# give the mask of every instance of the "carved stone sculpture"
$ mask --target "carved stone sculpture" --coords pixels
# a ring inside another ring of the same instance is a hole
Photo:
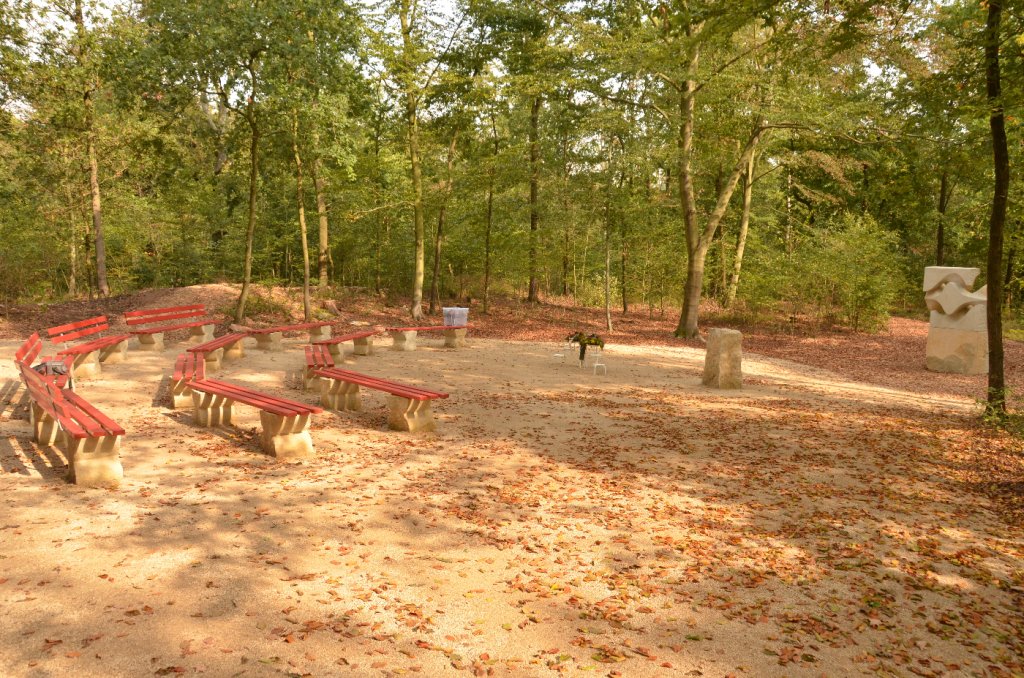
[[[926,267],[923,286],[927,306],[930,312],[930,325],[926,353],[926,366],[930,371],[965,374],[983,374],[988,372],[988,350],[986,316],[987,286],[972,292],[971,287],[980,273],[978,268],[942,267]]]

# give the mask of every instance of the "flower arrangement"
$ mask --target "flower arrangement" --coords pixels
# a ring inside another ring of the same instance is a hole
[[[605,343],[603,339],[596,334],[585,335],[581,330],[567,336],[566,341],[570,343],[577,343],[579,346],[579,359],[581,362],[584,360],[586,352],[588,346],[598,346],[603,350]]]

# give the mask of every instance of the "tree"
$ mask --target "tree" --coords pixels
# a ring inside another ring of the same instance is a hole
[[[984,35],[984,58],[987,101],[990,107],[989,122],[992,140],[994,172],[994,188],[989,223],[989,240],[986,275],[988,288],[987,319],[989,358],[987,413],[998,420],[1005,420],[1007,412],[1002,329],[1003,295],[1003,243],[1010,181],[1009,158],[1000,70],[1000,59],[1002,0],[989,0]]]

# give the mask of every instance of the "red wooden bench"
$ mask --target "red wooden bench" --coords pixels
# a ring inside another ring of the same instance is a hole
[[[222,426],[231,424],[232,405],[237,402],[255,407],[260,410],[263,449],[278,458],[304,458],[314,455],[313,443],[308,430],[311,414],[323,412],[321,408],[255,391],[246,387],[210,379],[195,379],[188,384],[192,391],[193,405],[195,409],[195,421],[202,426]]]
[[[438,398],[449,398],[447,394],[329,366],[330,356],[320,348],[310,347],[307,351],[307,373],[321,383],[321,404],[336,410],[349,411],[360,411],[362,407],[359,390],[361,386],[388,393],[389,415],[389,425],[392,429],[414,432],[435,430],[436,424],[432,414],[431,401]]]
[[[42,445],[51,445],[56,441],[62,449],[68,461],[68,479],[77,484],[92,487],[116,487],[123,478],[123,469],[120,459],[120,439],[125,433],[124,429],[73,391],[59,389],[53,381],[41,376],[25,363],[19,363],[21,378],[31,398],[30,415],[34,441]]]
[[[465,345],[465,337],[469,325],[455,325],[451,326],[444,325],[440,326],[402,327],[392,327],[386,328],[393,340],[392,348],[396,350],[409,351],[415,350],[417,333],[425,331],[443,331],[445,339],[444,347],[457,348]]]
[[[257,348],[270,351],[280,351],[283,332],[308,330],[310,341],[330,339],[332,322],[322,321],[317,321],[249,330],[249,334],[257,340]]]
[[[212,371],[219,370],[222,358],[238,359],[244,356],[242,342],[247,335],[246,333],[231,333],[201,344],[188,348],[187,351],[198,355],[203,355],[208,368]]]
[[[193,406],[192,391],[189,384],[194,380],[204,379],[206,363],[198,354],[186,352],[178,355],[176,361],[174,371],[171,378],[171,385],[172,407],[176,409],[188,408]]]
[[[130,311],[125,313],[126,323],[133,328],[129,331],[138,338],[141,348],[148,350],[164,350],[164,333],[175,330],[186,329],[190,331],[189,342],[198,343],[212,340],[215,324],[211,319],[206,318],[205,306],[201,304],[184,306]],[[187,322],[166,323],[177,320],[187,320]],[[187,319],[201,318],[195,321]],[[140,327],[144,325],[152,325],[149,327]]]
[[[328,347],[332,356],[336,359],[342,359],[341,344],[348,341],[353,341],[355,355],[366,356],[372,354],[372,337],[377,334],[376,330],[370,330],[356,332],[334,337],[329,339],[323,339],[310,342],[315,345],[322,345]]]
[[[320,393],[320,384],[319,379],[312,370],[334,367],[333,357],[328,347],[318,344],[305,346],[306,365],[303,374],[303,388],[306,390],[315,390]]]
[[[84,337],[91,337],[109,329],[108,317],[102,315],[84,320],[49,328],[47,334],[51,343],[65,345],[56,355],[73,357],[74,375],[79,378],[95,375],[100,372],[100,362],[122,362],[125,358],[129,340],[133,337],[129,334],[120,334],[94,338],[84,343],[71,345],[68,343]]]
[[[52,380],[58,388],[73,388],[72,369],[74,356],[65,356],[59,359],[47,356],[40,358],[43,344],[38,332],[34,332],[15,353],[14,361],[17,366],[25,365],[30,368],[39,358],[39,362],[55,362],[62,363],[66,369],[68,374],[60,375],[53,375],[45,378]]]

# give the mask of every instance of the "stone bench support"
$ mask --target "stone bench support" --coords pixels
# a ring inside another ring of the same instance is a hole
[[[467,330],[466,328],[460,328],[456,329],[444,329],[445,347],[454,348],[464,347]]]
[[[194,422],[201,426],[210,427],[226,426],[230,425],[231,421],[233,401],[220,395],[192,390],[192,396],[194,411]]]
[[[362,406],[359,385],[357,384],[337,379],[321,379],[321,404],[326,407],[341,411],[362,411]]]
[[[125,339],[117,343],[100,349],[99,357],[100,363],[120,363],[125,361],[127,357],[128,339]]]
[[[310,343],[321,340],[326,340],[332,338],[332,327],[329,325],[309,328],[309,339]]]
[[[68,480],[78,485],[89,487],[115,487],[119,485],[124,475],[119,453],[120,449],[120,436],[110,435],[93,438],[76,439],[62,432],[61,445],[69,463]]]
[[[228,345],[223,347],[223,358],[232,360],[244,358],[243,337]]]
[[[190,336],[186,339],[186,343],[196,345],[208,342],[214,339],[215,324],[211,323],[188,328]]]
[[[193,407],[193,394],[188,381],[184,379],[176,381],[172,377],[170,388],[173,409],[187,409]]]
[[[389,427],[394,430],[413,432],[411,433],[434,431],[437,427],[432,413],[431,400],[416,400],[392,395],[388,395],[389,415]]]
[[[139,343],[139,349],[147,351],[164,351],[164,332],[157,332],[155,333],[140,334],[136,335]]]
[[[373,339],[372,335],[367,337],[357,338],[353,340],[354,354],[360,356],[370,356],[373,352]]]
[[[260,415],[262,427],[262,444],[264,451],[279,459],[300,459],[309,458],[314,455],[314,446],[309,432],[310,414],[283,416],[261,410]]]
[[[279,352],[283,350],[282,343],[282,332],[271,332],[267,333],[258,333],[251,335],[256,340],[258,349],[266,351]]]
[[[60,434],[61,430],[58,422],[41,407],[31,400],[29,410],[30,418],[30,422],[32,426],[32,440],[41,445],[53,445],[57,440]]]
[[[223,356],[224,358],[225,351],[223,347],[205,352],[202,354],[205,364],[205,368],[206,372],[214,372],[220,370]]]
[[[83,353],[75,354],[72,368],[72,375],[77,379],[93,377],[99,375],[101,371],[100,362],[100,349]]]
[[[400,351],[414,351],[416,347],[417,330],[407,330],[403,331],[391,330],[389,332],[393,340],[392,349]]]

